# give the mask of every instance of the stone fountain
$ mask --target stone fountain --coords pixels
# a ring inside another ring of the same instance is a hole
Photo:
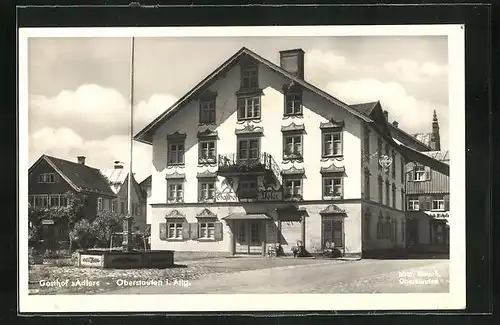
[[[78,253],[78,267],[108,268],[121,269],[144,268],[166,268],[174,266],[174,251],[168,250],[148,250],[140,251],[134,250],[132,243],[132,232],[133,218],[129,216],[124,220],[122,233],[123,238],[121,250],[94,250],[90,249]]]

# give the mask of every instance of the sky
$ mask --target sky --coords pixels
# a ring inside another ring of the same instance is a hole
[[[448,149],[448,53],[446,36],[363,37],[351,36],[345,37],[270,37],[136,38],[134,68],[134,135],[243,46],[279,65],[279,51],[301,47],[305,52],[305,79],[346,103],[351,104],[379,100],[383,108],[389,112],[389,121],[398,120],[400,128],[410,133],[431,132],[432,112],[436,110],[440,125],[442,149]],[[126,38],[30,38],[28,42],[28,81],[29,103],[28,111],[29,165],[33,164],[43,153],[73,161],[80,155],[87,156],[86,165],[101,169],[112,168],[115,159],[127,163],[129,159],[130,111],[130,40]],[[133,170],[139,182],[150,175],[152,154],[151,146],[134,141],[133,154]]]

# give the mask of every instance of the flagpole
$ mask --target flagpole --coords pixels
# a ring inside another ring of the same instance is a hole
[[[131,46],[130,77],[130,140],[129,138],[130,144],[129,170],[128,185],[128,210],[129,216],[133,216],[132,203],[132,178],[133,176],[132,171],[133,149],[133,114],[134,92],[134,44],[134,36],[131,39]]]

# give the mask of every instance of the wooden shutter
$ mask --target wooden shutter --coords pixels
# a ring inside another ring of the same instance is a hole
[[[214,234],[216,242],[217,241],[221,241],[223,238],[223,226],[222,222],[215,222],[215,228],[214,230],[215,234]]]
[[[198,239],[199,227],[200,224],[195,222],[196,223],[191,223],[189,224],[190,230],[190,237],[193,241],[194,240]]]
[[[449,195],[445,195],[444,198],[444,207],[446,211],[449,211]]]
[[[433,201],[433,197],[431,196],[426,196],[426,210],[432,210]]]
[[[185,221],[182,225],[183,239],[186,240],[190,239],[190,223],[189,223]]]
[[[159,234],[160,240],[166,240],[167,238],[167,224],[165,223],[159,223]]]
[[[60,181],[60,175],[56,173],[54,177],[55,179],[55,183],[59,183]]]
[[[426,165],[424,169],[425,171],[425,180],[431,180],[431,168],[427,166]]]
[[[426,200],[425,196],[420,196],[418,197],[419,205],[419,210],[425,210]]]

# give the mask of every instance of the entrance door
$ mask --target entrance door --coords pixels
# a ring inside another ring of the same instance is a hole
[[[236,243],[235,252],[238,254],[261,254],[262,250],[262,242],[265,231],[265,223],[260,220],[243,220],[235,222],[236,234]]]
[[[344,226],[343,221],[344,221],[343,217],[327,217],[322,219],[322,248],[325,248],[327,242],[333,243],[335,247],[342,251],[344,250]]]

